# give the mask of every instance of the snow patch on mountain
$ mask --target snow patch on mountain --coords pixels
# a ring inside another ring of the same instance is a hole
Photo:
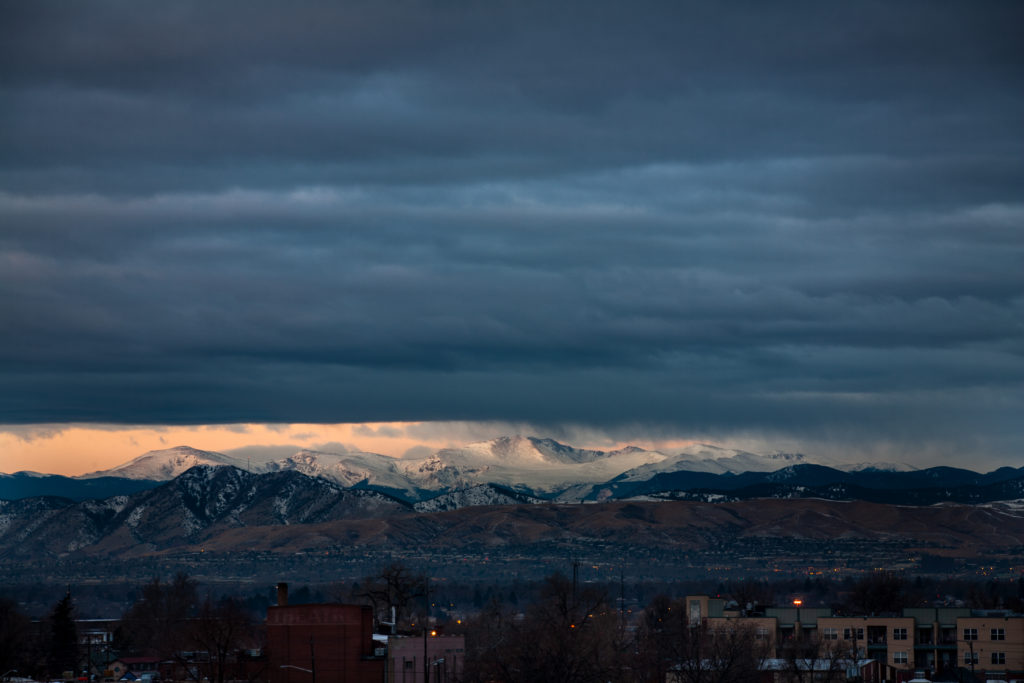
[[[132,509],[131,511],[125,519],[124,525],[131,529],[135,529],[141,520],[147,507],[146,505],[139,505]]]
[[[889,462],[863,462],[851,464],[840,464],[835,468],[843,471],[850,472],[906,472],[917,471],[921,469],[905,463]]]
[[[483,484],[454,491],[417,503],[413,507],[418,512],[436,512],[452,510],[472,506],[512,505],[540,503],[541,499],[490,485]]]

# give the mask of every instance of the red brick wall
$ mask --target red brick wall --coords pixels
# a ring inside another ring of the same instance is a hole
[[[272,683],[313,683],[313,676],[305,671],[293,668],[282,668],[282,665],[315,670],[316,683],[378,683],[383,679],[384,659],[373,659],[372,612],[368,606],[319,604],[268,608],[267,627],[268,680]]]

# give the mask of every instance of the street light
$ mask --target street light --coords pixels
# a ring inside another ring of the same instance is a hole
[[[310,661],[311,665],[309,669],[294,665],[288,664],[280,665],[281,669],[289,668],[299,670],[311,674],[311,683],[316,683],[316,664],[314,644],[314,640],[311,635],[309,642],[310,648]]]

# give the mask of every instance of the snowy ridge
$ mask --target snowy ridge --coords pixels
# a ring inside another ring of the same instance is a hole
[[[481,483],[494,483],[518,490],[547,494],[555,494],[575,484],[604,482],[626,470],[665,459],[664,454],[631,447],[613,451],[576,449],[549,439],[515,436],[470,444],[464,447],[444,449],[422,461],[412,461],[408,471],[415,484],[423,489],[464,488]]]
[[[408,475],[400,466],[404,461],[380,454],[365,452],[339,454],[304,449],[292,456],[265,464],[260,470],[265,472],[288,471],[296,471],[308,476],[321,477],[346,488],[365,483],[406,492],[409,495],[416,495],[415,487],[411,483]]]
[[[462,447],[441,449],[429,457],[416,460],[403,460],[368,452],[335,453],[303,449],[288,457],[251,465],[229,455],[184,446],[149,452],[119,467],[86,475],[82,478],[108,476],[168,481],[196,465],[229,466],[261,472],[293,471],[333,482],[345,488],[360,486],[378,487],[398,493],[411,500],[422,498],[423,492],[467,489],[480,484],[494,483],[526,493],[555,496],[571,488],[602,483],[618,477],[624,481],[639,481],[665,472],[690,471],[720,474],[728,472],[767,471],[807,461],[802,455],[784,454],[762,455],[705,444],[696,444],[671,454],[631,446],[609,451],[576,448],[550,439],[516,435],[468,444]]]
[[[803,454],[778,453],[766,455],[761,455],[745,451],[724,448],[707,444],[694,444],[673,454],[663,456],[662,460],[654,462],[623,472],[618,481],[629,482],[644,481],[656,475],[678,472],[698,472],[712,474],[737,474],[745,472],[770,472],[798,464],[805,464],[810,461]]]

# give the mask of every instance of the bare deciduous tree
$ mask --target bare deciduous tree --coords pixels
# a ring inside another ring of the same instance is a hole
[[[781,680],[790,683],[833,683],[844,678],[847,665],[851,660],[851,650],[840,642],[807,636],[803,637],[795,636],[784,643],[781,649],[781,667],[779,671]]]
[[[208,665],[203,667],[202,676],[215,683],[222,683],[226,680],[243,678],[242,669],[239,665],[241,652],[252,645],[255,638],[255,625],[252,618],[235,598],[227,598],[214,602],[208,595],[195,618],[191,620],[189,639],[194,650],[203,652]],[[197,675],[196,680],[200,680],[198,668],[188,666],[189,662],[182,660],[187,670]]]
[[[189,628],[188,619],[194,614],[198,602],[196,582],[185,574],[179,572],[170,583],[164,583],[157,577],[143,587],[141,598],[130,607],[122,618],[121,628],[127,648],[131,654],[171,658],[177,652],[186,648]]]
[[[411,616],[418,611],[416,602],[424,598],[427,587],[426,575],[414,573],[402,563],[393,563],[381,569],[376,575],[364,579],[361,592],[355,597],[367,600],[373,608],[377,623],[390,621],[392,606],[395,610],[395,619],[399,630],[408,629]]]

